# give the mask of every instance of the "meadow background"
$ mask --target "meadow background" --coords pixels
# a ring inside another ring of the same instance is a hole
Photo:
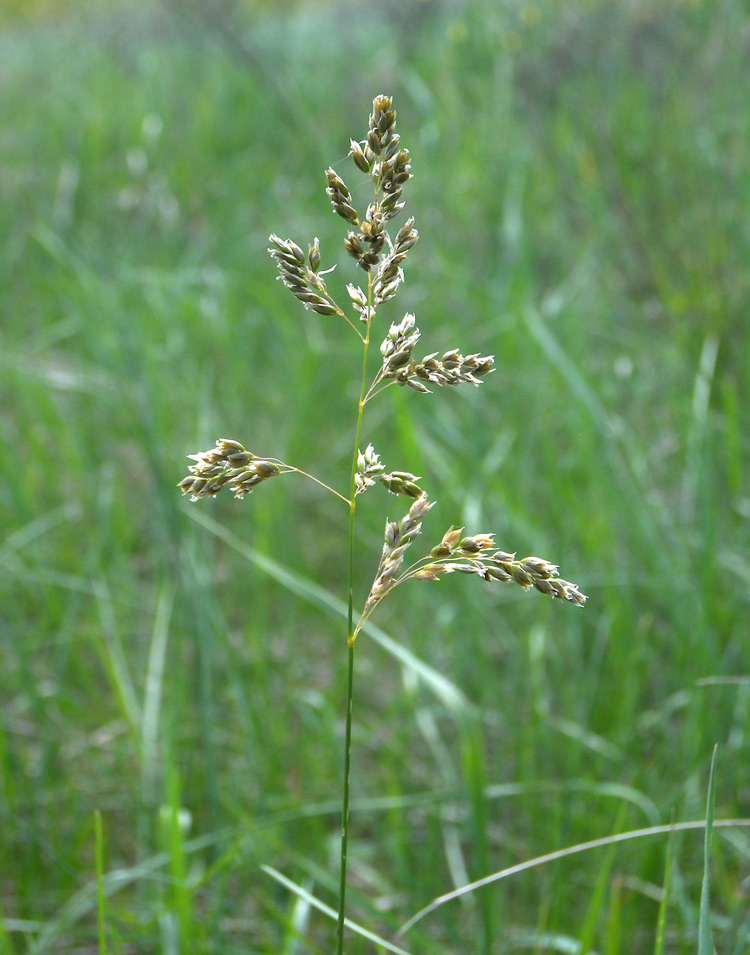
[[[324,261],[341,263],[330,284],[354,281],[324,189],[326,165],[359,184],[347,157],[349,137],[362,138],[374,94],[392,93],[415,175],[405,195],[422,237],[409,259],[406,285],[382,322],[416,311],[425,353],[454,347],[496,354],[499,370],[481,387],[422,396],[393,388],[373,409],[365,431],[390,467],[414,471],[438,503],[424,530],[427,547],[452,523],[497,532],[499,546],[552,559],[591,597],[585,610],[465,578],[400,588],[374,620],[393,642],[361,636],[358,647],[349,915],[386,938],[433,897],[507,866],[614,832],[704,818],[711,751],[717,743],[716,818],[750,816],[749,447],[750,149],[750,7],[740,0],[515,2],[375,0],[371,3],[77,2],[4,2],[0,21],[0,953],[98,952],[95,811],[102,813],[101,905],[108,952],[330,954],[334,924],[260,869],[266,864],[335,907],[345,666],[345,628],[327,594],[345,600],[345,515],[336,500],[300,478],[273,482],[247,500],[183,501],[176,488],[190,454],[227,435],[341,486],[347,482],[360,358],[341,324],[302,310],[278,282],[266,249],[269,231],[305,244],[320,235]],[[660,836],[581,854],[522,873],[434,911],[399,942],[416,953],[653,953],[670,839]],[[711,889],[716,950],[723,955],[750,952],[750,830],[714,832]],[[700,831],[673,837],[664,952],[694,953],[703,857]],[[361,505],[357,591],[363,598],[378,560],[384,515],[400,516],[398,502],[372,491]],[[377,950],[352,936],[348,955]]]

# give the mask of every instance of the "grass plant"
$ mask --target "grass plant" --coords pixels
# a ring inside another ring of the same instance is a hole
[[[317,237],[305,253],[294,241],[271,234],[269,252],[276,263],[281,281],[307,309],[325,317],[344,321],[362,344],[362,373],[354,423],[354,440],[348,498],[311,475],[277,459],[258,456],[233,439],[217,439],[214,449],[187,456],[195,462],[178,486],[193,501],[216,496],[226,488],[240,500],[270,478],[290,473],[302,474],[335,495],[348,508],[347,671],[343,757],[342,814],[336,942],[336,955],[344,955],[350,807],[355,640],[382,599],[408,580],[435,582],[452,572],[477,577],[488,583],[512,583],[582,607],[587,599],[574,584],[559,577],[558,566],[532,555],[518,560],[515,554],[497,548],[492,532],[464,535],[464,528],[450,527],[427,555],[404,567],[406,553],[422,532],[422,521],[433,507],[415,474],[404,471],[388,471],[370,442],[363,448],[364,407],[393,385],[407,386],[419,394],[430,394],[429,384],[436,387],[469,383],[477,387],[494,368],[494,356],[463,355],[456,347],[442,354],[432,352],[418,362],[412,355],[421,335],[414,314],[408,312],[398,321],[392,322],[380,346],[382,362],[373,375],[367,375],[371,334],[378,334],[378,309],[395,298],[404,279],[405,260],[419,237],[413,218],[408,218],[394,237],[388,226],[404,209],[403,189],[411,177],[410,151],[402,146],[391,96],[375,96],[366,137],[361,141],[350,140],[350,154],[357,169],[368,177],[375,193],[364,214],[358,214],[349,188],[332,167],[327,169],[327,193],[335,213],[350,225],[344,248],[367,276],[366,290],[351,283],[346,285],[352,316],[330,295],[325,278],[335,267],[321,270],[321,251]],[[358,497],[379,483],[391,494],[411,502],[401,521],[387,520],[382,551],[375,575],[361,612],[355,618],[355,519]]]

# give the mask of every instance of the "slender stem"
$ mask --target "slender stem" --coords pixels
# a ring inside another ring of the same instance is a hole
[[[343,793],[342,808],[341,858],[340,867],[339,904],[337,930],[337,955],[343,955],[347,867],[350,776],[352,716],[354,662],[354,643],[348,642],[348,670],[346,716]]]
[[[359,399],[356,432],[352,463],[350,489],[349,554],[347,638],[348,648],[348,665],[343,784],[339,898],[337,928],[337,942],[336,955],[343,955],[347,877],[347,863],[349,824],[349,807],[353,690],[354,662],[354,624],[353,601],[354,566],[354,522],[356,506],[356,481],[357,465],[367,384],[367,361],[370,338],[370,324],[368,323],[364,340],[361,389]],[[368,284],[368,305],[372,295],[372,278]]]

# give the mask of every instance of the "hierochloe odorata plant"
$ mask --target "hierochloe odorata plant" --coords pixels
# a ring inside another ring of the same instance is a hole
[[[248,451],[235,439],[218,439],[213,449],[188,456],[195,462],[179,486],[193,501],[218,494],[225,487],[240,499],[266,480],[289,473],[303,474],[339,497],[349,510],[348,672],[345,733],[340,877],[336,955],[343,953],[347,852],[354,657],[355,641],[363,626],[383,598],[407,580],[432,582],[452,573],[474,575],[489,583],[509,583],[581,606],[587,601],[576,585],[559,577],[557,565],[533,556],[518,559],[515,554],[496,548],[493,533],[464,534],[464,528],[449,528],[427,554],[404,566],[406,553],[422,532],[422,521],[433,507],[420,483],[422,479],[406,471],[388,471],[371,444],[361,445],[364,407],[392,385],[406,386],[419,393],[430,393],[430,386],[478,384],[493,370],[494,356],[464,355],[456,348],[415,359],[414,350],[421,336],[414,314],[408,313],[385,328],[375,320],[380,306],[394,298],[404,277],[403,266],[419,235],[410,217],[394,235],[388,230],[403,208],[402,192],[411,175],[410,153],[401,145],[390,96],[376,96],[365,139],[350,142],[350,154],[357,168],[371,180],[375,194],[362,216],[356,209],[349,188],[333,169],[327,169],[327,192],[334,211],[350,225],[343,245],[364,273],[363,285],[348,284],[349,312],[328,291],[325,276],[333,269],[321,269],[321,254],[317,237],[306,253],[294,241],[271,234],[269,251],[277,266],[280,280],[307,309],[346,322],[363,347],[360,397],[356,408],[351,473],[346,496],[287,463]],[[357,497],[379,483],[391,494],[403,497],[409,508],[399,521],[386,520],[382,554],[358,618],[354,614],[354,527]],[[372,332],[382,336],[380,366],[368,377],[368,358]]]

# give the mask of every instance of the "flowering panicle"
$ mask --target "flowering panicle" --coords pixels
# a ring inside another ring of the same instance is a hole
[[[345,287],[357,320],[353,322],[329,293],[321,266],[321,254],[317,237],[305,252],[294,241],[271,234],[269,251],[279,271],[279,279],[305,307],[322,315],[340,315],[352,326],[367,349],[377,309],[396,296],[404,277],[404,261],[420,237],[412,217],[408,218],[393,237],[387,229],[403,207],[403,188],[412,176],[410,153],[402,146],[391,98],[381,94],[374,99],[365,139],[350,142],[349,154],[358,170],[370,178],[375,194],[362,215],[357,211],[351,190],[336,169],[326,169],[326,191],[334,212],[348,224],[344,247],[368,275],[366,288],[350,282]],[[463,536],[463,529],[450,528],[432,552],[402,572],[404,554],[421,531],[421,520],[432,508],[417,476],[407,471],[387,471],[371,443],[357,450],[353,467],[354,499],[379,482],[389,493],[411,498],[411,506],[400,522],[387,521],[383,551],[363,613],[351,641],[381,598],[403,580],[434,581],[454,572],[478,576],[487,581],[511,582],[581,606],[587,601],[576,585],[560,578],[557,565],[533,556],[517,559],[515,554],[496,549],[493,534]],[[479,384],[494,370],[494,355],[464,354],[457,348],[416,359],[413,353],[421,337],[414,313],[406,312],[399,321],[392,322],[381,344],[382,363],[360,402],[360,423],[363,405],[393,383],[424,393],[432,386]],[[178,487],[193,500],[218,494],[225,486],[240,498],[271,477],[297,469],[272,459],[257,457],[235,441],[221,438],[211,450],[188,456],[195,462]],[[354,502],[333,491],[354,510]]]

